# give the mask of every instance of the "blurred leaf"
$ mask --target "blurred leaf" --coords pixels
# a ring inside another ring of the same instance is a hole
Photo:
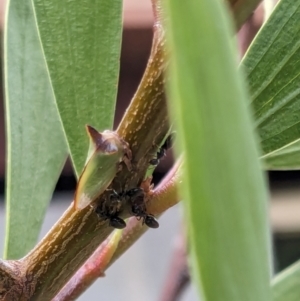
[[[248,78],[250,91],[255,118],[255,125],[258,130],[264,155],[266,167],[272,169],[291,169],[300,167],[300,158],[294,151],[300,136],[300,78],[299,74],[300,66],[300,41],[299,37],[300,25],[300,0],[281,0],[272,14],[252,44],[242,63],[243,68]]]
[[[299,139],[281,148],[262,157],[263,161],[263,164],[265,168],[266,169],[273,170],[271,169],[279,170],[283,170],[300,169],[300,141]]]
[[[27,253],[36,243],[44,215],[67,155],[67,148],[49,80],[34,18],[31,0],[10,0],[8,10],[5,40],[5,73],[7,141],[7,151],[6,202],[7,206],[5,254],[5,258],[19,258]]]
[[[269,286],[270,240],[267,219],[267,197],[264,178],[260,168],[252,124],[247,107],[247,100],[244,87],[236,68],[237,55],[231,44],[232,36],[229,32],[228,19],[221,1],[215,0],[189,1],[169,0],[167,13],[170,24],[170,44],[172,51],[170,75],[171,81],[169,92],[170,106],[174,111],[173,119],[178,125],[179,135],[185,155],[185,172],[183,184],[192,257],[191,265],[196,282],[205,300],[224,301],[246,300],[265,301],[270,300],[271,291]]]
[[[273,301],[300,301],[300,285],[299,287],[300,279],[300,260],[275,276],[272,282]]]
[[[47,1],[41,0],[33,0],[40,36],[49,70],[51,80],[58,107],[68,142],[75,170],[78,176],[83,168],[88,149],[88,138],[85,131],[85,125],[89,124],[101,131],[107,128],[112,128],[118,82],[121,36],[122,0],[111,1],[101,0],[64,1],[58,0]]]

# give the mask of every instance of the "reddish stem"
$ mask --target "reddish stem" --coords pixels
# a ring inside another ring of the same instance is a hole
[[[134,217],[129,219],[126,229],[122,231],[122,234],[119,240],[114,239],[115,232],[104,241],[86,262],[75,274],[52,301],[70,301],[75,300],[90,286],[96,281],[98,277],[103,275],[105,270],[131,246],[147,231],[148,227],[144,225]],[[159,215],[166,210],[177,203],[179,199],[177,195],[177,183],[181,181],[180,163],[179,161],[171,170],[165,178],[155,190],[152,195],[148,203],[148,209],[152,214]]]
[[[190,276],[187,263],[186,252],[186,240],[183,234],[184,233],[180,233],[175,248],[173,256],[168,274],[166,278],[166,282],[164,286],[161,298],[161,301],[177,301],[187,286],[190,282]]]

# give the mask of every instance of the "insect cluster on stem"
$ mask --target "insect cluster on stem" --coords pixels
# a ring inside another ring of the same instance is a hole
[[[96,209],[96,213],[103,219],[109,219],[109,224],[113,227],[118,229],[122,229],[126,227],[125,221],[119,216],[120,210],[124,205],[125,203],[130,205],[131,214],[139,219],[142,219],[143,223],[152,228],[158,228],[159,224],[153,215],[147,213],[146,209],[145,200],[145,191],[141,188],[134,188],[127,191],[123,191],[118,193],[114,190],[112,190],[108,197],[108,200],[98,205]]]
[[[97,215],[101,218],[109,221],[109,225],[118,229],[122,229],[126,227],[125,221],[119,216],[125,206],[129,204],[131,214],[137,218],[142,220],[144,224],[151,228],[158,228],[159,224],[153,215],[147,213],[145,201],[145,192],[143,188],[135,188],[119,192],[107,189],[112,182],[120,168],[120,163],[124,162],[129,171],[132,167],[131,164],[132,154],[128,144],[114,132],[107,130],[102,133],[90,126],[85,126],[90,139],[90,144],[87,159],[83,171],[80,176],[75,193],[74,202],[75,209],[80,210],[92,204],[105,191],[111,192],[106,194],[106,200],[97,205],[95,211]],[[164,156],[167,149],[171,147],[172,143],[172,138],[170,134],[157,154],[157,158],[148,163],[153,165],[157,165],[160,159]]]

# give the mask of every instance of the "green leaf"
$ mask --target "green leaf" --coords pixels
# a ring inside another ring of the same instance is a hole
[[[267,218],[267,196],[264,178],[260,166],[253,130],[253,124],[250,119],[245,90],[236,66],[237,54],[232,44],[232,31],[229,30],[228,17],[224,10],[223,1],[213,0],[192,1],[168,0],[168,12],[170,47],[172,55],[171,59],[169,95],[170,108],[174,110],[173,120],[177,123],[181,145],[185,155],[185,165],[183,187],[189,230],[190,247],[192,258],[191,267],[197,284],[205,300],[236,301],[246,300],[265,301],[270,300],[271,291],[269,286],[270,240]]]
[[[272,170],[285,170],[300,169],[300,139],[298,139],[291,143],[262,157],[263,161],[263,165],[265,169]]]
[[[67,155],[67,148],[49,80],[44,58],[39,40],[33,13],[31,0],[10,0],[8,4],[8,10],[5,37],[5,82],[6,104],[7,145],[6,206],[6,236],[4,256],[8,258],[19,258],[27,253],[36,243],[45,212],[51,198],[53,190],[59,176]]]
[[[33,0],[40,36],[49,71],[54,92],[70,150],[71,156],[76,173],[79,175],[84,165],[88,149],[88,138],[85,131],[85,125],[89,124],[101,131],[112,126],[118,82],[121,36],[122,0],[111,1],[101,0],[64,1],[58,0],[47,1],[41,0]]]
[[[289,169],[298,168],[300,160],[295,154],[295,145],[300,138],[300,78],[299,74],[300,66],[300,41],[299,37],[300,25],[300,0],[281,0],[270,17],[257,36],[251,46],[242,63],[242,66],[248,79],[256,123],[255,124],[260,136],[266,167],[272,169]]]
[[[283,271],[276,275],[272,282],[273,301],[300,301],[300,285],[299,287],[300,279],[300,260]]]

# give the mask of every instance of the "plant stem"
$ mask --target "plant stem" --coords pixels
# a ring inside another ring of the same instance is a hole
[[[42,241],[24,258],[20,261],[25,270],[22,276],[23,286],[23,291],[18,300],[51,300],[71,277],[83,264],[114,229],[110,227],[107,221],[99,220],[92,207],[77,211],[71,205]],[[113,184],[112,188],[118,191],[121,186],[124,190],[134,187],[138,187],[144,178],[150,160],[153,156],[157,147],[166,135],[169,129],[167,117],[167,111],[163,88],[164,55],[163,46],[163,34],[160,27],[155,27],[154,39],[152,51],[146,71],[138,90],[117,131],[130,145],[133,155],[133,169],[130,173],[125,167],[119,172]],[[122,215],[125,219],[131,214],[125,207]],[[101,197],[98,202],[104,201]]]
[[[161,301],[177,301],[180,297],[184,290],[190,282],[190,276],[188,267],[187,263],[186,252],[186,241],[184,233],[180,232],[178,235],[177,242],[175,248],[173,252],[173,256],[168,274],[166,278],[166,282],[162,294]]]
[[[96,281],[98,277],[104,273],[107,268],[111,265],[148,230],[148,227],[142,224],[142,222],[133,217],[127,223],[127,227],[122,232],[120,240],[117,240],[115,236],[119,234],[118,230],[106,239],[86,262],[63,288],[55,298],[53,301],[70,301],[75,300],[90,286]],[[181,174],[180,163],[177,163],[172,169],[167,176],[156,189],[150,198],[147,209],[151,214],[159,215],[172,206],[178,203],[179,199],[177,192],[177,185],[181,180]]]
[[[179,160],[173,167],[165,178],[161,182],[155,190],[148,201],[147,206],[147,211],[152,214],[156,216],[160,215],[168,209],[175,205],[179,202],[179,198],[177,189],[178,185],[182,180],[181,160]],[[111,266],[115,261],[137,241],[148,229],[142,222],[132,217],[129,222],[127,227],[123,231],[118,247],[112,257],[107,267]]]
[[[158,145],[161,143],[169,130],[168,115],[164,92],[164,74],[165,67],[164,34],[163,29],[160,23],[156,23],[154,27],[154,37],[151,55],[143,78],[139,88],[134,96],[129,108],[127,109],[126,113],[117,130],[118,134],[128,142],[131,148],[133,155],[132,162],[135,168],[131,172],[125,169],[119,177],[125,184],[127,189],[135,187],[142,182],[149,166],[149,162],[157,152]]]
[[[9,301],[18,300],[19,295],[22,290],[22,284],[20,280],[20,273],[21,269],[20,265],[18,261],[10,261],[0,260],[0,300],[4,300]]]
[[[52,301],[68,301],[75,300],[90,286],[100,277],[104,275],[104,271],[114,252],[118,245],[120,238],[121,234],[121,230],[115,230],[109,238],[104,241],[101,245],[78,271],[73,276]]]
[[[227,0],[228,4],[233,15],[233,20],[235,24],[236,30],[237,32],[252,14],[262,0]],[[155,20],[162,20],[162,18],[163,12],[162,14],[161,0],[152,0],[152,4],[155,18]]]
[[[237,32],[252,14],[258,5],[261,1],[262,0],[227,0],[229,3],[231,10],[234,16],[234,19]]]
[[[14,261],[4,261],[0,262],[1,289],[0,293],[5,296],[5,300],[51,300],[71,277],[113,230],[107,222],[98,218],[91,207],[86,208],[80,211],[75,211],[72,204],[42,241],[23,259]],[[125,168],[118,174],[111,188],[119,190],[121,185],[122,189],[128,189],[139,186],[142,182],[150,160],[156,152],[157,147],[166,135],[169,129],[166,103],[164,97],[164,86],[163,72],[165,67],[164,52],[163,48],[164,40],[163,30],[160,23],[156,19],[153,45],[151,55],[144,76],[136,94],[117,131],[130,145],[133,155],[133,170],[130,172]],[[229,0],[236,20],[237,28],[239,28],[252,12],[260,1],[254,0]],[[120,246],[114,255],[110,264],[129,247],[130,241],[135,242],[138,231],[133,230],[132,235],[129,240],[122,236]],[[162,207],[151,200],[148,207],[150,213],[157,214],[165,210],[170,204],[164,203],[165,209],[161,211]],[[153,0],[154,9],[158,18],[160,15],[160,2]],[[127,232],[131,232],[136,222],[129,223]],[[129,217],[129,212],[125,208],[122,217]],[[103,201],[102,195],[98,201]]]

